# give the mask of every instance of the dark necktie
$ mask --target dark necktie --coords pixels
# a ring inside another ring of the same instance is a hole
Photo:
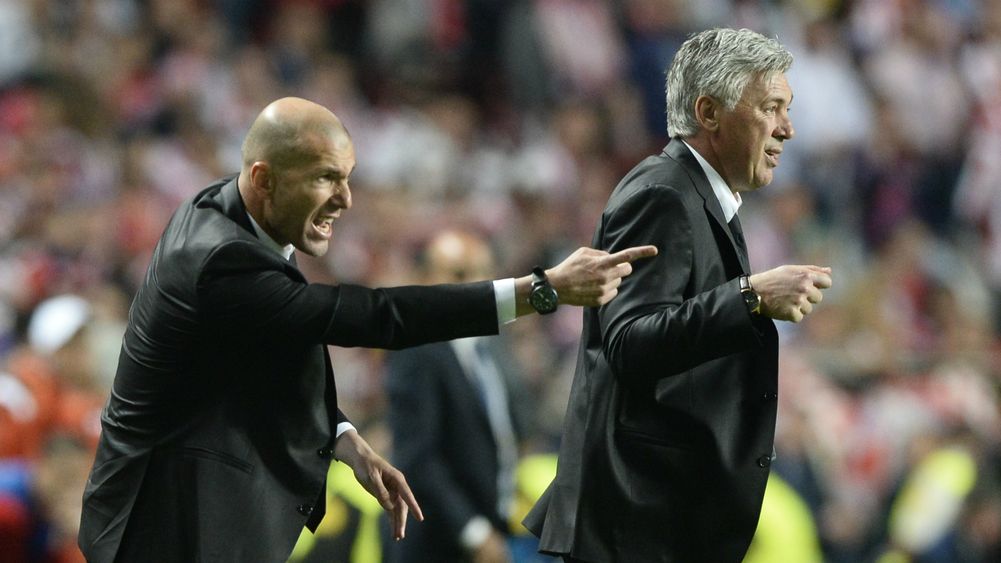
[[[748,252],[741,225],[738,216],[735,214],[728,224],[730,230],[741,256],[744,261],[748,261]]]

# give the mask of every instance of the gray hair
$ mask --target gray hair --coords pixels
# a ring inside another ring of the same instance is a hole
[[[666,85],[667,117],[667,132],[670,137],[687,137],[695,134],[700,128],[695,115],[695,103],[699,96],[707,95],[717,99],[727,110],[732,110],[740,99],[746,86],[756,77],[767,78],[773,74],[786,72],[794,61],[791,53],[776,40],[747,29],[740,30],[717,28],[694,34],[684,42],[675,56],[667,74]]]

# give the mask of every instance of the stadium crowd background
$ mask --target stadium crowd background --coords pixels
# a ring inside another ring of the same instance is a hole
[[[414,281],[416,252],[432,233],[450,225],[488,235],[500,258],[499,276],[524,273],[537,263],[551,264],[589,240],[607,196],[627,169],[665,144],[663,70],[688,33],[713,26],[748,27],[779,38],[797,57],[790,76],[795,132],[773,184],[746,198],[741,214],[755,271],[790,262],[832,265],[836,284],[806,323],[781,325],[780,413],[774,473],[795,492],[803,523],[779,510],[779,537],[803,531],[826,562],[1001,561],[1001,347],[1001,2],[994,0],[313,0],[0,0],[0,561],[81,561],[74,547],[80,500],[132,295],[170,212],[213,179],[238,170],[241,137],[263,105],[286,94],[307,97],[335,110],[352,133],[357,149],[353,208],[339,221],[329,256],[299,262],[313,281],[395,285]],[[555,451],[576,353],[582,314],[568,307],[553,318],[521,320],[506,328],[534,399],[538,425],[525,455]],[[338,348],[332,352],[343,409],[381,451],[387,452],[381,352]]]

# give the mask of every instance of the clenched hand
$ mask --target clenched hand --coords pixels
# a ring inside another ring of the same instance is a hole
[[[831,268],[808,265],[787,265],[750,276],[751,286],[761,299],[760,314],[776,320],[799,322],[813,311],[813,306],[821,302],[823,298],[822,290],[832,287]]]

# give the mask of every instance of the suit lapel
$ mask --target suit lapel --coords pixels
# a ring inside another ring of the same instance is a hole
[[[737,258],[744,273],[749,275],[750,271],[748,258],[737,243],[731,230],[725,218],[718,198],[714,192],[703,169],[692,153],[680,138],[672,138],[663,151],[665,155],[679,163],[686,171],[703,201],[705,210],[715,224],[715,230],[723,235],[729,242],[729,246]]]

